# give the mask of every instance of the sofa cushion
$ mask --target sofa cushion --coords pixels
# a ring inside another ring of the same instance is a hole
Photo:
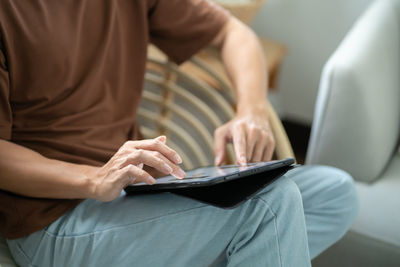
[[[360,202],[360,212],[355,222],[352,227],[352,230],[363,235],[397,246],[400,252],[400,155],[396,154],[393,158],[382,177],[374,183],[370,184],[357,182],[356,184]]]

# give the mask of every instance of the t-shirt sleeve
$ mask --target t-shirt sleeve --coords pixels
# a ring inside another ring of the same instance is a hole
[[[223,27],[229,18],[229,13],[218,5],[208,0],[159,0],[154,2],[149,11],[149,23],[150,41],[159,48],[178,64],[182,63],[205,46],[209,44]]]
[[[11,139],[12,121],[12,112],[11,110],[10,99],[9,74],[7,68],[6,58],[4,52],[2,44],[1,35],[0,37],[0,139],[9,140]]]

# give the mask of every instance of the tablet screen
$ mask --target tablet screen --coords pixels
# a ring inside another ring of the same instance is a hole
[[[249,163],[244,165],[234,165],[213,166],[203,167],[192,170],[186,172],[186,177],[182,179],[178,179],[172,176],[167,176],[156,179],[156,185],[166,184],[193,183],[206,183],[217,178],[224,177],[241,172],[259,168],[262,167],[266,167],[270,165],[274,165],[277,161],[270,161],[268,162]],[[131,185],[132,186],[142,186],[146,184],[142,182]]]

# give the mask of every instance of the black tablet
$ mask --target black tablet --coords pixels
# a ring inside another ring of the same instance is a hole
[[[245,165],[234,165],[212,166],[198,168],[186,172],[187,176],[183,179],[178,179],[172,176],[167,176],[156,179],[156,183],[152,185],[148,185],[144,183],[136,183],[125,188],[125,191],[129,194],[144,192],[167,191],[174,189],[201,187],[211,186],[243,178],[249,179],[247,182],[251,183],[252,176],[260,173],[267,174],[270,172],[287,167],[291,167],[295,162],[293,158],[289,158],[282,160],[277,160],[266,162],[249,163]]]

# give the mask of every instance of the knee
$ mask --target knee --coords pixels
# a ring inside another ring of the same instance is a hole
[[[288,178],[284,177],[282,177],[280,182],[281,182],[278,188],[281,192],[282,196],[282,199],[286,199],[288,202],[293,203],[291,202],[298,203],[302,203],[302,198],[301,193],[296,183],[292,180]]]
[[[357,215],[359,210],[359,202],[354,180],[352,176],[346,172],[342,170],[335,169],[337,173],[338,181],[337,187],[339,188],[338,190],[343,198],[343,203],[347,208],[345,214],[348,223],[348,227],[350,227]]]
[[[267,190],[262,192],[259,196],[264,199],[277,209],[281,209],[288,210],[286,209],[297,210],[303,212],[302,196],[299,189],[297,185],[293,180],[284,176],[275,181],[273,185]]]
[[[353,206],[354,210],[358,210],[358,199],[356,191],[354,179],[350,174],[343,170],[337,168],[325,166],[326,171],[325,171],[328,175],[327,179],[328,179],[331,185],[330,190],[334,191],[335,195],[343,198],[347,205]]]
[[[333,209],[337,211],[336,214],[337,218],[342,222],[342,226],[347,229],[351,226],[358,212],[359,208],[358,196],[357,195],[354,180],[350,174],[344,171],[337,168],[325,166],[315,166],[320,169],[320,173],[324,173],[325,190],[326,202],[331,204]]]

